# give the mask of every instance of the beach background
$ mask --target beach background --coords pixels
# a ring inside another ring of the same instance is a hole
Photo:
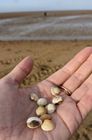
[[[0,78],[2,77],[12,70],[16,65],[18,63],[25,57],[29,55],[31,56],[34,62],[34,65],[32,73],[23,81],[22,85],[25,86],[29,86],[35,84],[40,81],[44,79],[60,68],[65,64],[78,52],[83,48],[92,46],[92,11],[67,11],[57,12],[51,11],[53,12],[47,12],[46,16],[44,12],[35,12],[13,13],[5,13],[0,14]],[[92,112],[91,112],[75,134],[71,140],[92,140]]]

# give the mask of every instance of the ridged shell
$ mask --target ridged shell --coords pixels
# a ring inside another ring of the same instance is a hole
[[[41,126],[41,129],[44,131],[52,131],[55,127],[55,125],[52,120],[50,120],[46,119],[46,121],[45,119]]]
[[[51,115],[47,114],[43,114],[40,118],[43,122],[45,119],[51,119],[52,118]]]
[[[55,86],[54,86],[52,87],[51,88],[51,94],[54,96],[56,96],[60,94],[61,90],[59,87]]]
[[[60,104],[58,103],[63,102],[63,98],[60,96],[56,96],[52,99],[52,103],[55,104]]]

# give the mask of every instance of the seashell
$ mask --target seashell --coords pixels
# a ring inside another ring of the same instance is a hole
[[[39,117],[40,116],[44,114],[46,114],[47,111],[45,107],[41,106],[40,106],[36,109],[36,113]]]
[[[60,96],[56,96],[52,99],[52,103],[55,104],[60,104],[58,103],[63,102],[63,98]]]
[[[39,127],[42,123],[42,120],[40,118],[36,117],[30,117],[28,118],[26,124],[27,122],[27,127],[30,128],[34,129],[35,128]]]
[[[54,104],[50,103],[46,106],[46,107],[48,114],[51,114],[55,112],[56,108],[56,106]]]
[[[44,131],[52,131],[55,127],[55,125],[52,120],[47,119],[45,120],[44,121],[41,126],[41,129]]]
[[[48,114],[44,114],[39,118],[43,121],[46,119],[51,119],[52,117]]]
[[[46,103],[48,103],[46,98],[39,98],[37,102],[37,104],[40,106],[44,106],[48,104]]]
[[[30,94],[30,99],[34,101],[37,101],[39,98],[37,94],[33,93]]]
[[[54,86],[52,87],[51,88],[51,94],[54,96],[56,96],[60,94],[61,90],[59,87],[55,86]]]

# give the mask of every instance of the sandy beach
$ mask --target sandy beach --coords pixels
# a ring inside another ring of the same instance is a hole
[[[92,12],[88,14],[89,13],[85,12],[82,16],[80,13],[76,14],[76,13],[71,16],[71,12],[69,16],[65,13],[64,12],[61,18],[60,13],[54,16],[54,17],[49,13],[50,17],[43,17],[42,19],[43,13],[40,18],[37,14],[37,17],[29,15],[24,16],[20,14],[16,15],[9,15],[5,17],[5,15],[4,14],[0,15],[0,78],[2,77],[12,70],[16,65],[19,62],[25,57],[29,55],[31,56],[34,62],[34,65],[32,73],[23,81],[22,86],[30,86],[44,79],[50,75],[54,72],[61,68],[78,52],[83,48],[87,47],[92,46],[92,40],[91,42],[92,34],[92,24],[91,26],[92,18]],[[75,134],[71,140],[92,140],[92,112],[91,112],[86,119],[79,129]],[[62,38],[65,37],[67,38]]]
[[[31,56],[34,62],[34,65],[32,73],[23,81],[22,85],[25,86],[29,86],[34,84],[44,79],[60,68],[65,64],[80,50],[85,47],[92,46],[92,41],[52,41],[15,41],[11,42],[7,41],[8,42],[0,42],[0,51],[1,49],[0,58],[0,77],[4,76],[6,74],[19,62],[25,57],[29,55]],[[87,118],[84,122],[83,124],[75,135],[71,140],[92,140],[92,113],[90,113]]]

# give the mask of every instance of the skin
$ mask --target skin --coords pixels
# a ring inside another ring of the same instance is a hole
[[[31,72],[32,68],[32,61],[30,57],[27,57],[23,60],[7,75],[0,80],[0,139],[3,140],[19,140],[17,139],[24,140],[42,140],[40,139],[49,140],[68,140],[78,128],[88,113],[91,111],[92,107],[92,48],[90,47],[89,47],[84,49],[75,56],[74,57],[71,61],[67,63],[64,67],[53,74],[45,80],[32,87],[24,88],[20,88],[19,84],[20,85],[24,78]],[[34,102],[29,100],[29,94],[33,92],[37,93],[39,97],[43,96],[49,99],[53,98],[50,92],[50,89],[53,84],[60,85],[58,86],[62,85],[62,84],[72,92],[71,96],[69,96],[63,92],[60,92],[64,99],[64,102],[58,106],[57,110],[53,115],[53,121],[56,125],[55,129],[53,131],[49,132],[45,132],[40,129],[42,128],[38,128],[34,130],[29,129],[26,125],[26,121],[29,116],[33,116],[35,115],[35,111],[36,105]]]

